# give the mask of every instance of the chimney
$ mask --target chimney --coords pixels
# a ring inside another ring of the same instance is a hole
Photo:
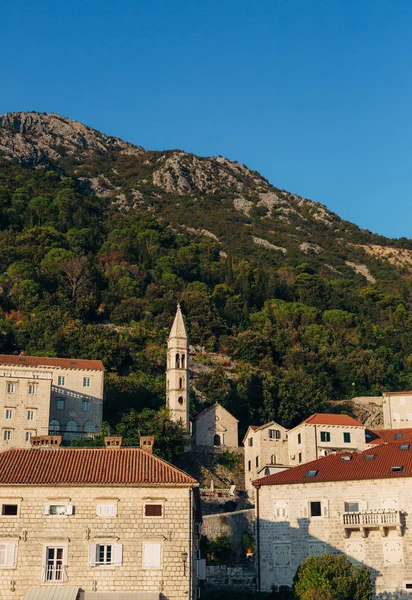
[[[120,436],[112,436],[110,437],[104,437],[104,442],[106,449],[113,449],[120,448],[122,444],[122,437]]]
[[[60,447],[62,440],[62,436],[46,435],[41,436],[33,436],[30,438],[31,446],[38,448],[56,448]]]
[[[154,453],[153,452],[154,440],[154,436],[140,436],[140,448],[144,451],[150,454]]]

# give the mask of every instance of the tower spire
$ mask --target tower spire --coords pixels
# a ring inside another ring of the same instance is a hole
[[[178,302],[176,313],[169,336],[168,342],[167,359],[166,382],[166,392],[167,406],[170,410],[172,419],[177,422],[181,421],[186,431],[189,433],[190,429],[188,403],[189,377],[188,344],[188,338],[180,306]]]

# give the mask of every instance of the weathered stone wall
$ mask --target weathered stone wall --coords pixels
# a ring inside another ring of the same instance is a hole
[[[18,516],[4,516],[0,509],[0,543],[16,544],[15,565],[0,568],[0,580],[1,600],[22,600],[29,586],[59,586],[59,582],[46,582],[44,573],[47,547],[63,548],[64,579],[66,585],[79,586],[84,592],[132,592],[136,590],[161,593],[169,600],[179,600],[192,597],[189,590],[191,567],[195,546],[190,526],[191,513],[189,488],[174,487],[145,487],[65,486],[61,485],[54,488],[42,486],[1,486],[0,504],[18,504]],[[89,565],[90,546],[98,544],[122,544],[121,565]],[[146,568],[143,563],[143,546],[145,542],[161,543],[162,565],[160,569]],[[73,514],[60,516],[44,514],[44,508],[46,504],[73,505]],[[110,503],[117,505],[117,514],[109,517],[96,516],[97,504]],[[164,508],[162,517],[144,517],[144,507],[146,503],[162,504]],[[14,581],[15,591],[11,591],[10,581]],[[183,560],[183,553],[187,553],[187,565]]]
[[[206,566],[206,583],[208,587],[225,588],[248,588],[252,590],[256,590],[256,577],[253,560],[252,559],[250,564],[246,565],[231,567],[225,565],[215,566]]]
[[[412,593],[407,591],[406,584],[412,584],[412,532],[410,518],[411,511],[410,478],[389,480],[372,480],[263,486],[259,490],[260,512],[259,526],[260,534],[260,561],[262,590],[269,591],[273,585],[291,585],[298,566],[307,556],[328,553],[336,554],[345,553],[357,564],[364,563],[371,571],[375,589],[375,597],[396,599],[401,598],[412,598]],[[359,503],[359,510],[401,510],[402,529],[393,526],[381,531],[378,527],[368,529],[364,538],[361,530],[353,530],[346,539],[342,515],[347,509],[346,503]],[[322,516],[311,516],[311,502],[320,502]]]
[[[231,541],[234,557],[237,562],[241,562],[244,558],[242,555],[242,536],[245,531],[249,531],[254,534],[255,509],[247,509],[234,512],[222,513],[214,515],[206,515],[203,517],[202,534],[207,536],[210,541],[221,536],[228,536]]]
[[[412,428],[412,392],[405,392],[403,393],[385,393],[383,396],[383,412],[384,428],[394,429],[407,428]]]
[[[217,404],[202,412],[195,421],[195,438],[197,446],[206,446],[211,447],[215,446],[229,448],[234,448],[238,447],[238,420],[226,410],[221,405]],[[218,435],[219,443],[215,443],[214,437]]]

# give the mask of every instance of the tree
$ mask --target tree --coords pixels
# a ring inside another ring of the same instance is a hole
[[[70,294],[72,300],[75,300],[89,291],[92,279],[92,275],[87,263],[87,257],[73,257],[61,262],[60,267],[61,270],[64,274],[67,280]]]
[[[359,567],[353,566],[345,555],[325,554],[317,557],[308,557],[299,567],[295,576],[293,589],[295,596],[298,600],[372,600],[372,586],[368,569],[363,565]]]

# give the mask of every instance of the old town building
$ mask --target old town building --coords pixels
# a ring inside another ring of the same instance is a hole
[[[388,429],[392,429],[412,428],[412,391],[401,391],[399,392],[387,392],[383,394],[383,399],[382,403],[383,413],[384,427]]]
[[[195,442],[196,446],[201,446],[221,448],[238,448],[238,420],[221,405],[218,403],[215,404],[207,408],[196,416],[195,425]]]
[[[0,355],[0,450],[18,447],[28,447],[32,436],[48,434],[48,432],[61,433],[66,442],[76,437],[100,431],[103,407],[104,369],[100,360],[90,360],[9,355]]]
[[[33,440],[41,446],[0,452],[0,587],[2,600],[22,600],[26,598],[64,598],[84,600],[144,600],[164,598],[171,600],[189,599],[196,595],[196,574],[195,563],[200,523],[197,481],[190,476],[152,454],[152,443],[145,445],[149,452],[138,448],[121,448],[119,438],[108,438],[106,448],[58,448],[59,437],[46,437]]]
[[[411,524],[412,444],[400,442],[379,445],[359,453],[340,452],[255,481],[257,496],[258,569],[260,577],[260,590],[270,591],[272,586],[291,585],[298,566],[307,556],[318,556],[324,553],[345,554],[356,564],[364,563],[371,571],[375,597],[410,598],[408,590],[412,590],[412,533]]]

